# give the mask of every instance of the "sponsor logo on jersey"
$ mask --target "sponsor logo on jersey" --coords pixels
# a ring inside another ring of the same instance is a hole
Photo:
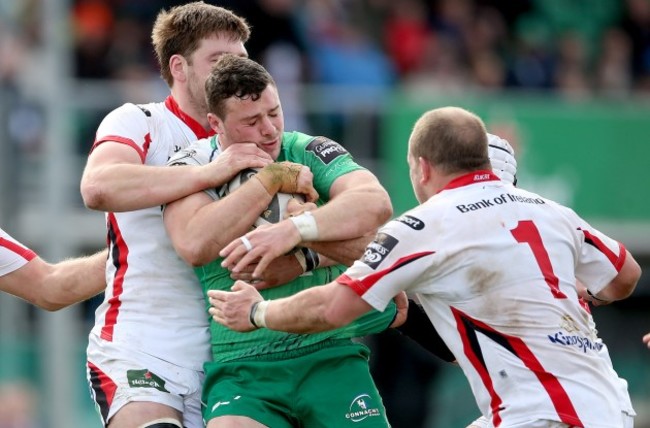
[[[337,143],[325,137],[316,137],[307,145],[306,150],[312,152],[326,165],[330,163],[335,159],[340,156],[348,154],[347,150]]]
[[[130,386],[134,388],[153,388],[163,392],[170,392],[165,389],[165,381],[155,374],[151,372],[147,369],[142,369],[140,370],[127,370],[127,378]]]
[[[361,394],[353,399],[345,416],[345,418],[350,420],[353,422],[360,422],[370,417],[374,417],[381,416],[381,411],[379,407],[375,405],[371,396],[367,394]]]
[[[590,350],[599,351],[604,347],[602,343],[593,341],[589,338],[579,335],[573,334],[573,335],[560,331],[547,336],[551,343],[564,346],[569,346],[578,348],[584,353]]]
[[[402,215],[395,220],[399,222],[400,222],[415,230],[421,230],[423,229],[425,225],[423,221],[415,217],[408,215]]]
[[[385,233],[378,233],[373,242],[368,245],[361,261],[375,270],[384,259],[393,249],[399,241],[392,236]]]

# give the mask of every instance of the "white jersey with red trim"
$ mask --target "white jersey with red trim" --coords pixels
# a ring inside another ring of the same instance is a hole
[[[0,276],[6,275],[22,267],[34,258],[37,257],[36,253],[23,245],[0,228]]]
[[[362,260],[356,262],[338,281],[349,286],[373,307],[381,311],[400,290],[416,293],[436,328],[457,359],[469,382],[481,412],[496,426],[509,426],[535,420],[554,420],[578,427],[612,428],[621,426],[621,407],[616,401],[618,380],[599,351],[602,345],[590,325],[590,316],[580,307],[575,282],[576,277],[596,293],[613,280],[624,261],[626,252],[622,245],[591,227],[571,210],[530,192],[505,185],[488,170],[458,177],[428,201],[387,224],[368,247]]]
[[[107,287],[104,302],[97,308],[95,325],[91,333],[109,341],[121,344],[125,350],[136,349],[182,367],[201,370],[204,362],[210,359],[208,321],[201,287],[191,267],[177,255],[165,230],[160,206],[150,208],[127,212],[107,213],[109,255],[107,263]],[[100,144],[125,144],[132,147],[139,153],[143,164],[163,167],[173,154],[196,140],[207,136],[200,124],[183,114],[171,96],[165,102],[142,105],[126,104],[109,113],[99,126],[93,148]]]

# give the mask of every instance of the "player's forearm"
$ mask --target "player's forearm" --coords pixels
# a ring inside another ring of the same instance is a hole
[[[308,247],[321,254],[339,263],[350,266],[363,255],[366,247],[373,239],[374,234],[369,234],[361,237],[343,241],[322,242],[318,241],[308,242],[303,245]]]
[[[88,299],[104,291],[106,287],[105,276],[105,267],[108,253],[106,249],[87,257],[71,259],[52,265],[50,272],[46,277],[40,294],[33,303],[44,309],[52,311],[57,310]]]
[[[177,227],[182,227],[182,233],[169,233],[177,251],[185,261],[194,266],[204,265],[219,257],[219,252],[231,241],[246,234],[260,214],[270,203],[271,197],[258,180],[251,180],[231,194],[217,201],[213,201],[205,205],[195,212],[180,212],[181,217],[176,218]],[[173,207],[176,202],[167,207],[165,214],[165,221],[167,225],[170,208],[176,210],[175,216],[184,208]]]
[[[326,287],[314,287],[287,298],[270,301],[264,317],[267,329],[303,334],[306,333],[315,333],[335,329],[346,324],[337,320],[333,320],[327,317],[329,303],[330,297],[327,292]],[[304,309],[309,307],[309,311]]]
[[[313,211],[313,215],[316,220],[318,231],[318,241],[343,241],[360,237],[375,231],[381,225],[388,221],[392,215],[392,206],[388,195],[380,186],[368,185],[349,190],[342,193],[325,205]]]
[[[162,205],[210,187],[210,181],[205,175],[205,171],[196,166],[180,166],[176,167],[154,166],[123,163],[97,166],[84,173],[81,184],[81,194],[86,206],[94,210],[116,212],[128,211],[147,208]],[[228,178],[224,176],[223,183]]]

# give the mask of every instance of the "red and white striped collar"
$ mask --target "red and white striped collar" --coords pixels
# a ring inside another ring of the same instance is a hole
[[[175,100],[171,94],[165,100],[165,106],[175,115],[189,127],[195,134],[198,139],[208,138],[216,133],[213,130],[207,131],[204,128],[200,123],[186,113],[181,110],[178,104]]]

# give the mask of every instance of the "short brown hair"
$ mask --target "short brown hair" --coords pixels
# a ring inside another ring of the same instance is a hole
[[[438,167],[448,174],[472,171],[482,169],[491,169],[487,151],[487,138],[485,126],[480,118],[474,114],[461,108],[453,107],[445,107],[428,111],[421,116],[416,123],[410,137],[410,154],[415,158],[423,158],[433,165]]]
[[[255,101],[260,98],[261,94],[269,84],[276,86],[272,77],[262,65],[250,59],[231,54],[225,54],[219,57],[206,81],[205,87],[208,107],[208,111],[214,114],[221,119],[225,119],[226,114],[225,101],[234,96],[241,99],[250,98]]]
[[[169,66],[170,57],[178,53],[187,59],[197,49],[200,41],[214,34],[220,34],[234,41],[246,42],[250,36],[250,28],[246,21],[227,9],[198,1],[174,7],[167,11],[163,10],[158,14],[152,30],[152,42],[159,63],[161,75],[171,88],[173,80]]]

